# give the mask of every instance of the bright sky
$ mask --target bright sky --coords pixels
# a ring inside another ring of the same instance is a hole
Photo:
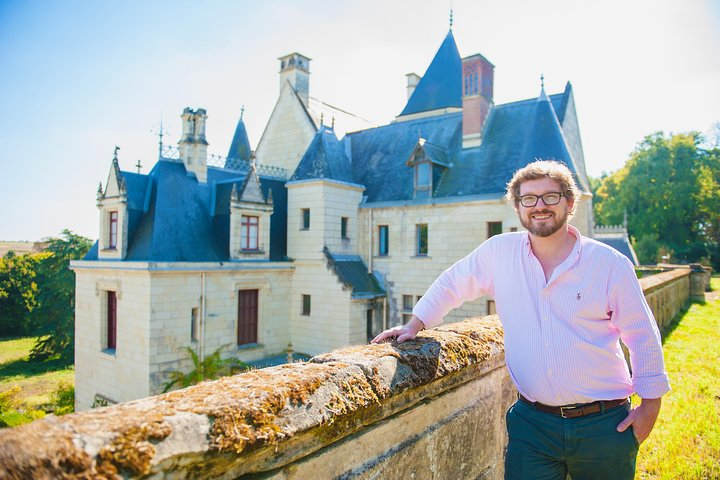
[[[176,144],[181,133],[180,114],[185,106],[207,109],[209,152],[225,156],[243,104],[251,145],[255,149],[278,95],[278,56],[297,51],[311,58],[310,95],[379,124],[390,122],[406,104],[405,73],[423,74],[447,32],[450,0],[366,0],[355,2],[317,0],[209,1],[202,2],[181,0],[79,1],[0,0],[0,167],[0,240],[32,240],[59,235],[64,227],[91,238],[98,237],[98,217],[95,200],[98,181],[106,182],[114,146],[119,144],[121,169],[135,171],[133,166],[140,158],[146,174],[157,160],[157,130],[161,116],[168,133],[165,143]],[[720,118],[720,2],[709,0],[502,1],[454,0],[454,33],[462,57],[480,52],[495,65],[495,103],[504,103],[538,96],[542,72],[548,94],[561,92],[567,80],[573,83],[588,172],[593,176],[620,168],[642,137],[653,132],[708,131]]]

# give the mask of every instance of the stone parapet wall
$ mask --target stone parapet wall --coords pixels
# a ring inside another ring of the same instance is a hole
[[[660,332],[664,332],[678,312],[686,305],[690,295],[690,287],[691,271],[687,268],[681,268],[667,271],[641,278],[639,281],[647,301],[654,315],[659,328]]]
[[[251,473],[256,478],[293,479],[316,478],[400,478],[404,476],[422,478],[502,478],[502,453],[506,442],[503,414],[516,397],[504,365],[502,331],[497,316],[470,320],[421,333],[415,342],[350,347],[316,357],[309,361],[245,373],[158,396],[61,417],[50,417],[0,433],[0,478],[237,478]]]

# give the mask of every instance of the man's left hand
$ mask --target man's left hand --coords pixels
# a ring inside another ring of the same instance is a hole
[[[661,398],[655,399],[642,399],[641,404],[630,411],[628,415],[617,427],[617,431],[622,432],[632,425],[633,431],[638,443],[642,443],[650,435],[660,410],[661,404]]]

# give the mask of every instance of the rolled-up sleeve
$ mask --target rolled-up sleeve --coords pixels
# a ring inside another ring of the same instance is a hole
[[[670,390],[669,380],[665,368],[662,350],[660,334],[653,314],[646,300],[636,276],[632,264],[624,257],[616,266],[608,297],[608,308],[612,324],[618,329],[623,343],[627,346],[630,353],[633,386],[637,394],[642,398],[658,398]]]

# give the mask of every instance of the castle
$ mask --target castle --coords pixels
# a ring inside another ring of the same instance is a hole
[[[415,303],[438,274],[492,235],[522,229],[513,207],[504,198],[505,185],[515,170],[538,158],[562,159],[573,172],[583,193],[572,222],[584,235],[593,236],[592,203],[571,84],[562,92],[514,102],[496,105],[493,100],[494,66],[481,54],[461,58],[451,29],[423,76],[408,74],[408,104],[391,124],[352,131],[338,140],[331,117],[354,119],[309,95],[310,59],[296,52],[280,58],[280,93],[257,148],[252,152],[241,114],[227,157],[218,162],[207,157],[206,110],[186,108],[182,113],[183,131],[177,149],[161,145],[157,161],[148,175],[120,170],[116,154],[106,183],[96,193],[101,236],[85,258],[72,264],[76,277],[76,406],[79,411],[100,403],[125,401],[161,392],[169,371],[191,368],[185,347],[192,347],[200,358],[225,345],[224,355],[251,362],[285,354],[287,348],[310,355],[366,342],[384,328],[406,322]],[[495,312],[492,298],[482,298],[450,313],[447,322]]]

